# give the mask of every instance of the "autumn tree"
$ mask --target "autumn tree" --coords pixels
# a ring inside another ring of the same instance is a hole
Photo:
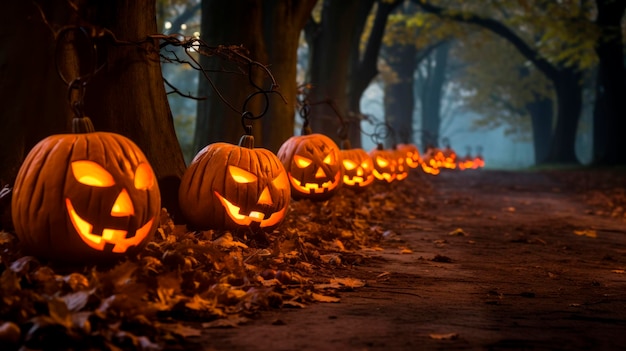
[[[582,108],[582,84],[583,70],[593,63],[589,51],[590,37],[586,34],[591,30],[588,19],[589,11],[586,3],[579,4],[574,2],[555,3],[538,0],[533,5],[525,1],[521,7],[513,8],[511,3],[501,4],[497,9],[506,8],[503,19],[493,12],[487,13],[493,17],[480,15],[477,9],[472,10],[443,8],[426,1],[415,1],[425,11],[463,22],[478,25],[509,41],[526,59],[534,64],[552,83],[556,93],[557,109],[555,125],[552,134],[550,152],[547,161],[558,163],[578,163],[575,152],[575,139]],[[526,23],[523,27],[509,27],[506,23]],[[528,30],[535,31],[529,35]],[[541,40],[535,41],[538,36]]]
[[[322,102],[332,100],[343,118],[349,120],[348,135],[353,147],[361,146],[360,129],[360,98],[371,81],[378,73],[376,64],[388,16],[401,2],[397,0],[323,0],[321,13],[318,19],[313,18],[306,26],[307,42],[311,51],[306,81],[314,86],[308,98],[313,103],[311,115],[311,126],[314,131],[325,134],[338,141],[341,124],[337,114],[329,104]],[[361,45],[368,17],[373,10],[373,19],[364,41],[365,44]]]
[[[259,63],[267,65],[278,86],[272,87],[266,70],[255,65],[250,71],[247,65],[230,65],[226,62],[215,58],[202,56],[200,62],[207,72],[201,73],[198,95],[207,99],[199,102],[194,140],[195,150],[199,149],[210,143],[221,141],[236,143],[243,132],[241,119],[244,109],[257,117],[267,108],[267,112],[261,120],[254,123],[254,133],[257,145],[276,151],[285,140],[293,135],[297,88],[296,78],[297,52],[300,33],[306,22],[316,0],[289,1],[271,0],[264,1],[246,0],[223,1],[219,0],[203,0],[202,8],[201,38],[210,46],[227,45],[242,45],[242,54]],[[260,90],[278,90],[283,98],[276,94],[257,94]],[[210,81],[203,74],[208,73]]]
[[[550,145],[553,116],[553,90],[548,80],[534,66],[526,64],[527,60],[507,41],[484,30],[474,30],[471,35],[457,42],[452,54],[462,67],[455,76],[455,89],[465,108],[480,115],[474,126],[481,129],[491,129],[503,126],[506,135],[517,135],[525,139],[532,140],[534,148],[535,162],[540,164],[547,159]]]
[[[420,107],[419,118],[422,126],[419,135],[422,147],[438,144],[441,120],[440,113],[444,86],[448,69],[448,54],[451,38],[464,36],[462,27],[453,21],[445,21],[436,16],[425,13],[411,3],[407,3],[391,16],[385,35],[382,57],[387,68],[383,76],[384,84],[384,98],[385,120],[392,128],[396,135],[391,142],[413,143],[413,112],[416,106]]]
[[[0,177],[4,183],[12,183],[23,158],[33,145],[48,135],[68,132],[72,114],[68,100],[68,85],[56,74],[60,70],[65,73],[66,80],[77,78],[75,66],[83,66],[85,57],[93,59],[91,71],[96,71],[86,85],[84,100],[84,111],[92,120],[97,130],[121,133],[130,138],[142,149],[150,161],[159,180],[163,205],[176,212],[178,182],[186,167],[176,137],[162,79],[159,55],[159,41],[148,36],[157,33],[155,17],[155,1],[128,1],[116,0],[104,2],[94,0],[75,2],[56,0],[52,1],[8,2],[1,16],[2,33],[1,60],[2,79],[0,98],[5,109],[4,116],[0,122],[0,134],[6,145],[0,152],[0,161],[3,166]],[[96,51],[92,52],[77,40],[57,41],[57,36],[61,28],[83,28],[88,41],[95,45]],[[61,44],[64,49],[60,53],[56,50]]]

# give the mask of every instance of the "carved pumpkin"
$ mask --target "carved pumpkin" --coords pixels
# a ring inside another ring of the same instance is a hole
[[[291,196],[295,199],[308,198],[314,200],[324,200],[330,198],[340,187],[342,183],[342,161],[339,148],[333,140],[323,134],[306,134],[299,136],[293,136],[282,144],[277,154],[278,157],[286,169],[291,186]]]
[[[443,155],[437,148],[433,147],[428,147],[423,157],[421,165],[422,169],[425,173],[433,175],[437,175],[440,173],[440,169],[441,165],[436,156],[441,153]]]
[[[280,224],[285,217],[290,199],[290,188],[286,173],[279,159],[271,151],[261,148],[254,148],[254,139],[252,135],[243,135],[238,146],[227,143],[216,143],[208,145],[197,154],[182,178],[179,190],[179,204],[183,214],[190,224],[200,229],[227,229],[234,230],[245,228],[261,231],[270,232]]]
[[[396,156],[390,151],[383,149],[383,145],[379,143],[376,148],[372,149],[369,153],[369,155],[372,160],[374,165],[373,174],[377,182],[385,182],[389,183],[393,182],[396,178],[397,160]]]
[[[419,167],[419,166],[422,161],[419,151],[416,145],[412,144],[398,144],[397,149],[400,152],[404,152],[406,160],[406,165],[410,168],[415,168]]]
[[[373,183],[374,177],[372,173],[373,169],[373,161],[365,150],[358,148],[341,150],[342,163],[343,167],[343,185],[349,188],[356,189],[362,189]]]
[[[81,122],[88,132],[80,134],[65,134],[49,136],[38,143],[28,154],[17,175],[12,202],[12,215],[16,233],[25,252],[38,257],[67,262],[86,262],[114,260],[139,250],[150,240],[159,223],[160,203],[160,193],[154,173],[144,154],[133,142],[122,135],[104,132],[94,132],[89,118],[83,118]]]
[[[394,156],[396,159],[396,166],[397,164],[396,171],[396,180],[399,181],[406,179],[408,176],[408,169],[409,169],[406,163],[406,153],[397,149],[392,149],[391,152]]]

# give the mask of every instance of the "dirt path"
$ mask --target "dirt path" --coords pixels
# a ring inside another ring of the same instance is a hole
[[[365,287],[341,293],[341,303],[319,303],[303,309],[287,309],[265,312],[260,319],[235,329],[206,329],[201,342],[205,350],[401,350],[446,349],[531,350],[580,350],[584,349],[613,350],[626,349],[626,223],[623,218],[593,215],[577,193],[542,173],[517,173],[482,171],[444,174],[431,180],[440,202],[425,212],[393,224],[395,233],[387,237],[384,251],[370,253],[374,257],[364,265],[339,273],[367,281]]]

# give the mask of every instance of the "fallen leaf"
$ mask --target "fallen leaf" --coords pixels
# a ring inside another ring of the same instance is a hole
[[[467,236],[467,233],[461,228],[457,228],[452,231],[448,233],[448,235],[453,236]]]
[[[206,322],[201,324],[202,328],[234,328],[246,323],[249,322],[249,318],[238,316],[231,316],[227,318],[218,319],[210,322]]]
[[[183,338],[195,336],[201,336],[201,330],[178,323],[170,324],[165,323],[160,326],[164,329],[172,333],[183,337]]]
[[[335,297],[331,296],[324,295],[316,293],[312,293],[311,295],[315,301],[321,302],[336,303],[340,301],[340,298]]]
[[[595,238],[597,237],[597,233],[595,230],[587,229],[585,230],[574,230],[574,234],[578,235],[579,236],[585,236],[593,238]]]
[[[357,288],[362,287],[366,285],[364,281],[358,279],[347,277],[345,278],[331,278],[330,281],[331,284],[336,283],[343,286],[351,288]]]
[[[428,335],[431,339],[440,340],[455,340],[459,338],[459,334],[458,333],[454,333],[438,334],[432,333]]]

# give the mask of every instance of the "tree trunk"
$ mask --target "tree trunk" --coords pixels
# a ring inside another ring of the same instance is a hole
[[[374,1],[352,0],[324,0],[321,21],[313,33],[309,32],[307,39],[310,48],[309,65],[307,72],[307,82],[313,85],[308,99],[312,105],[310,117],[310,126],[314,132],[327,135],[339,144],[341,140],[338,134],[341,124],[339,118],[330,106],[322,102],[332,99],[343,115],[347,116],[349,102],[347,96],[351,57],[354,43],[358,43],[360,39],[359,16],[367,15],[366,6]],[[361,143],[354,140],[352,147],[356,147]]]
[[[245,107],[245,109],[258,116],[269,102],[269,109],[260,121],[252,122],[256,144],[276,152],[282,143],[293,134],[296,90],[296,73],[298,38],[307,18],[316,0],[298,1],[271,1],[239,0],[228,1],[214,0],[204,0],[202,10],[201,38],[210,46],[225,45],[242,45],[249,50],[249,58],[264,64],[269,64],[269,68],[279,86],[279,92],[284,96],[286,103],[276,94],[268,94],[268,101],[260,94],[253,97]],[[249,95],[257,91],[249,80],[247,67],[234,67],[233,63],[225,62],[214,57],[201,56],[200,62],[205,68],[218,72],[210,73],[214,88],[201,74],[198,95],[207,97],[207,100],[199,102],[194,141],[195,149],[198,150],[210,143],[221,141],[236,143],[242,134],[241,115],[244,111],[244,104]],[[265,89],[270,89],[268,77],[258,68],[253,70],[252,79],[256,84]],[[232,70],[243,69],[244,75],[224,72],[225,66]],[[232,109],[218,96],[218,92],[231,104]]]
[[[247,67],[239,67],[234,63],[225,61],[216,57],[200,56],[200,65],[208,71],[212,84],[201,73],[199,79],[198,96],[207,98],[198,102],[196,125],[194,136],[194,148],[196,152],[211,143],[220,142],[236,143],[244,132],[241,122],[241,118],[244,103],[249,94],[255,91],[249,80]],[[248,56],[253,60],[258,60],[264,49],[264,44],[260,33],[261,24],[260,19],[261,5],[258,1],[248,0],[238,1],[202,0],[201,38],[210,46],[215,47],[219,45],[243,45],[249,52]],[[256,115],[260,113],[259,105],[260,97],[252,100],[250,104],[246,106],[248,110]],[[254,134],[260,144],[261,133],[260,128],[254,128]],[[222,96],[227,101],[222,101]]]
[[[582,96],[581,73],[571,69],[563,68],[555,82],[555,86],[557,97],[557,118],[551,143],[550,153],[546,162],[564,164],[579,163],[575,151],[575,145],[577,130],[582,108]]]
[[[443,87],[446,80],[445,75],[447,68],[448,55],[450,44],[445,42],[435,49],[435,64],[434,69],[429,73],[432,75],[427,78],[426,83],[423,87],[421,98],[422,114],[422,146],[425,150],[429,146],[439,146],[441,117],[440,114],[441,106],[441,102],[443,94]]]
[[[535,161],[535,164],[542,164],[546,162],[549,155],[553,124],[553,104],[552,100],[547,98],[537,97],[536,100],[527,104],[526,108],[531,118],[531,126],[532,130]]]
[[[78,12],[70,8],[67,1],[40,2],[51,28],[47,28],[34,2],[9,2],[3,12],[2,48],[1,55],[3,75],[1,98],[6,109],[0,130],[6,145],[2,152],[3,172],[1,176],[4,182],[12,182],[22,160],[33,145],[47,135],[69,132],[70,111],[66,84],[57,76],[55,61],[55,42],[52,30],[66,25],[103,27],[115,34],[117,40],[139,42],[143,44],[115,44],[109,35],[97,38],[98,58],[102,68],[87,84],[84,105],[85,114],[92,118],[96,130],[115,132],[129,137],[145,152],[159,180],[163,205],[176,214],[178,183],[185,168],[182,153],[177,141],[161,75],[157,41],[145,41],[147,35],[156,33],[155,1],[130,2],[119,0],[103,2],[93,0],[77,2]],[[28,52],[23,52],[24,38],[38,45],[28,45]],[[77,51],[74,58],[86,53]],[[61,61],[61,68],[67,62]],[[65,77],[70,80],[77,77]]]
[[[70,128],[70,112],[67,97],[67,88],[57,75],[54,60],[45,58],[54,57],[55,40],[51,29],[45,25],[34,3],[29,1],[12,1],[6,3],[0,13],[0,87],[0,105],[4,106],[0,121],[0,135],[3,145],[0,149],[0,188],[6,185],[12,185],[23,161],[30,149],[38,142],[49,135],[68,132]],[[41,8],[48,14],[48,20],[63,23],[67,23],[70,10],[57,7],[50,3],[44,3]],[[10,196],[0,198],[0,229],[11,229]],[[24,38],[29,38],[29,42],[37,43],[37,45],[29,45],[27,51],[23,50],[24,46]]]
[[[287,101],[285,102],[275,96],[271,96],[270,107],[267,116],[263,118],[262,128],[263,134],[259,144],[275,152],[279,149],[283,142],[294,135],[294,118],[297,89],[297,53],[300,35],[317,0],[263,0],[263,7],[264,11],[263,18],[264,28],[263,32],[267,53],[267,63],[279,86],[279,91]]]
[[[371,82],[378,74],[377,63],[389,14],[401,3],[401,1],[389,2],[378,1],[374,20],[366,46],[365,50],[361,56],[360,51],[360,41],[356,41],[352,43],[351,54],[351,69],[348,90],[348,107],[350,116],[361,116],[360,103],[361,97]],[[359,119],[348,119],[349,125],[349,133],[348,137],[353,147],[361,147],[361,128]],[[362,13],[359,14],[358,19],[361,28],[357,30],[358,34],[362,32],[369,12],[369,8],[365,6],[361,6]]]
[[[387,139],[387,147],[402,143],[412,143],[413,117],[413,112],[415,104],[413,91],[414,81],[414,73],[417,65],[416,54],[417,51],[414,45],[409,45],[395,44],[385,48],[386,60],[393,74],[394,79],[384,83],[384,109],[385,121],[392,127],[393,135],[389,135]]]
[[[596,23],[602,32],[596,45],[596,50],[599,60],[598,76],[594,114],[594,163],[604,165],[626,165],[626,139],[622,135],[626,129],[626,71],[624,67],[624,59],[622,41],[622,34],[620,24],[626,8],[626,1],[596,0],[598,12]]]

